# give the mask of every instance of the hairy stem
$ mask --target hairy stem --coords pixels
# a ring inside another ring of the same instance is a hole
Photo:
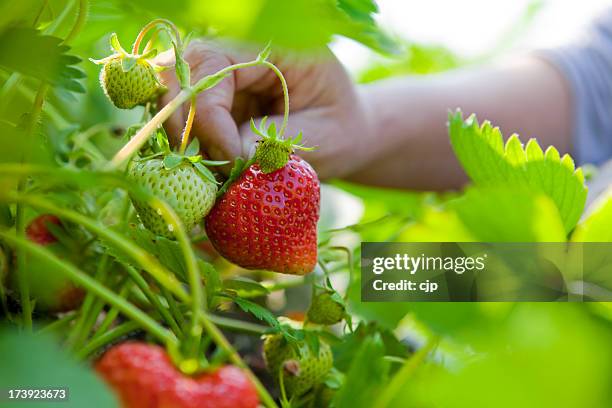
[[[163,25],[170,29],[175,37],[176,42],[179,49],[182,49],[182,43],[178,29],[170,20],[164,19],[160,18],[153,20],[144,26],[139,33],[133,45],[132,50],[132,55],[138,55],[141,42],[149,31],[153,28],[159,25]]]
[[[196,98],[192,96],[191,100],[190,107],[188,115],[186,122],[185,127],[181,136],[181,142],[179,152],[180,154],[184,154],[188,144],[189,140],[190,133],[192,128],[196,110]]]
[[[288,123],[289,107],[289,96],[288,87],[285,79],[281,71],[273,64],[266,60],[263,60],[262,64],[273,71],[279,79],[281,83],[283,93],[284,103],[284,110],[283,121],[281,127],[279,131],[279,137],[283,138],[282,137],[286,129]]]

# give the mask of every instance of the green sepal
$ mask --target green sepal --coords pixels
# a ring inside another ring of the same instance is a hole
[[[128,56],[127,56],[121,59],[121,65],[123,72],[128,72],[136,66],[138,59],[134,57]]]
[[[189,144],[185,151],[185,156],[195,156],[199,154],[200,148],[199,141],[197,138],[193,138],[193,139]]]
[[[195,162],[197,163],[193,163],[193,165],[198,172],[204,177],[211,182],[216,184],[220,184],[216,179],[211,171],[205,166],[200,162]]]
[[[166,155],[163,160],[164,167],[168,170],[174,169],[175,168],[179,166],[183,161],[183,157],[179,155],[173,153],[169,153],[171,154]]]
[[[119,41],[118,37],[116,33],[112,33],[109,40],[110,45],[111,49],[115,51],[116,53],[124,55],[128,54],[122,47]]]

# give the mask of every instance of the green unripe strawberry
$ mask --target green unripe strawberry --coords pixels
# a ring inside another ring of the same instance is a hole
[[[130,109],[136,106],[145,104],[156,97],[162,87],[157,77],[156,70],[150,59],[156,54],[155,49],[142,55],[129,54],[122,48],[115,33],[110,36],[111,48],[116,52],[112,55],[100,60],[89,59],[95,63],[103,66],[100,75],[100,84],[105,94],[116,107],[123,109]]]
[[[186,160],[171,168],[167,168],[162,159],[152,159],[131,162],[128,177],[142,187],[148,190],[155,196],[166,202],[176,213],[188,232],[206,216],[212,207],[216,197],[217,185],[211,177],[206,177],[191,163]],[[132,196],[132,202],[142,223],[148,229],[155,234],[174,239],[174,233],[159,211],[146,203]]]
[[[263,348],[265,361],[269,371],[277,383],[281,374],[285,390],[291,396],[298,396],[302,395],[323,381],[333,365],[333,356],[329,345],[320,339],[318,354],[306,343],[302,343],[296,346],[289,344],[281,333],[264,336],[264,344]]]
[[[331,325],[339,322],[345,317],[345,306],[341,297],[335,292],[329,291],[325,291],[314,296],[307,314],[308,320],[313,323],[325,325]]]
[[[100,83],[106,95],[115,106],[122,109],[130,109],[136,106],[145,104],[155,98],[158,93],[160,86],[153,68],[147,60],[143,59],[138,59],[126,70],[125,64],[122,59],[131,57],[119,56],[105,63],[100,74]]]

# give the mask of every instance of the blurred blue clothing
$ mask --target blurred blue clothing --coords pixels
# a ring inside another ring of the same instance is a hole
[[[574,122],[573,134],[574,158],[581,164],[587,163],[600,164],[612,158],[612,8],[604,14],[599,17],[580,40],[569,46],[547,51],[542,54],[545,58],[559,68],[562,73],[568,79],[573,96]]]

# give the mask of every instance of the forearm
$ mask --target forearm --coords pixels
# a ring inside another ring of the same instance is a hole
[[[449,142],[446,126],[448,111],[459,107],[467,114],[476,113],[480,119],[488,119],[500,127],[505,135],[520,133],[523,141],[536,136],[542,145],[554,145],[562,152],[570,152],[571,120],[571,104],[569,92],[562,76],[546,62],[533,58],[528,58],[502,66],[467,69],[434,76],[395,79],[361,87],[361,95],[367,108],[371,131],[368,137],[372,139],[372,144],[364,144],[370,149],[369,160],[347,178],[358,182],[393,187],[440,190],[459,187],[465,182],[466,178],[455,158]]]

